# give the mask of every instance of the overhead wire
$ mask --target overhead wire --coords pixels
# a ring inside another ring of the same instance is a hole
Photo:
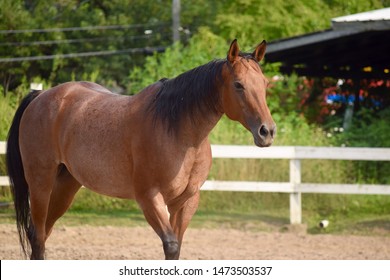
[[[0,63],[7,63],[27,61],[46,60],[82,57],[96,56],[115,55],[128,53],[133,54],[138,53],[151,54],[155,52],[163,52],[166,47],[162,46],[156,47],[132,48],[120,50],[101,51],[87,52],[76,53],[60,54],[49,55],[31,56],[24,57],[4,58],[0,58]]]
[[[148,26],[161,26],[168,25],[168,23],[162,22],[157,22],[159,23],[141,24],[119,25],[97,26],[74,27],[53,28],[39,29],[28,29],[6,30],[0,30],[0,34],[10,34],[31,33],[40,33],[63,32],[77,31],[98,30],[108,30],[123,29],[127,29],[138,28]]]
[[[125,36],[112,36],[89,38],[55,40],[42,41],[20,42],[6,42],[0,43],[0,46],[31,46],[80,43],[93,42],[100,42],[112,40],[119,41],[143,39],[149,39],[157,36],[157,34],[147,33],[149,27],[158,26],[160,27],[166,25],[166,23],[159,23],[147,24],[118,25],[102,26],[73,27],[61,28],[35,29],[13,30],[0,30],[0,34],[10,34],[33,33],[65,32],[72,31],[103,30],[115,30],[119,29],[144,28],[145,35]],[[96,56],[100,56],[124,54],[128,53],[131,54],[139,53],[150,54],[154,52],[162,52],[167,47],[161,46],[153,47],[130,48],[119,50],[109,50],[59,54],[16,57],[0,57],[0,63],[7,63],[27,61],[45,60]],[[166,37],[166,34],[159,33],[162,37]]]
[[[99,37],[91,38],[73,39],[53,40],[41,41],[19,42],[6,42],[0,43],[0,46],[33,46],[45,45],[68,44],[78,43],[91,42],[98,42],[110,40],[111,41],[118,41],[144,39],[148,39],[158,36],[154,34],[149,34],[147,35],[125,36],[117,36]]]

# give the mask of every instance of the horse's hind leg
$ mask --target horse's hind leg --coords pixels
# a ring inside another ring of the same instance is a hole
[[[29,186],[30,196],[31,218],[31,223],[28,235],[28,238],[31,245],[31,259],[44,259],[46,235],[46,230],[45,226],[50,198],[54,184],[57,170],[56,165],[51,168],[44,168],[40,169],[34,168],[25,168],[26,178]]]
[[[54,187],[50,197],[49,208],[47,216],[45,229],[46,231],[46,240],[51,233],[53,227],[55,222],[67,211],[71,204],[73,200],[75,195],[82,185],[70,174],[65,165],[61,164],[58,173]]]
[[[45,243],[52,230],[54,224],[57,219],[62,216],[69,207],[75,195],[81,186],[68,171],[65,166],[60,165],[60,167],[54,165],[50,168],[44,168],[39,170],[35,170],[34,176],[28,176],[29,180],[31,213],[31,218],[32,226],[28,236],[31,246],[31,259],[44,259],[45,249]],[[30,173],[28,169],[26,174]]]

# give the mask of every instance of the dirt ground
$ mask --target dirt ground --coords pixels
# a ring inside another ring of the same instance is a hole
[[[390,259],[390,236],[353,236],[322,234],[313,235],[302,232],[257,232],[233,229],[201,229],[189,228],[186,233],[182,248],[181,259],[267,259],[277,260],[288,259],[318,259],[325,260],[332,259],[341,260]],[[145,227],[78,226],[78,227],[59,226],[55,228],[47,243],[46,258],[52,259],[163,259],[163,254],[161,242],[151,228]],[[14,225],[0,224],[0,259],[19,259],[23,258],[18,242],[17,232]]]

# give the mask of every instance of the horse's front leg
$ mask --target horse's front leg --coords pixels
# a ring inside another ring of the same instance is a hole
[[[171,260],[178,259],[180,252],[179,243],[177,238],[173,230],[169,221],[169,217],[164,200],[161,194],[159,193],[153,196],[145,194],[136,198],[143,212],[146,219],[160,238],[163,244],[163,248],[166,260]]]
[[[181,204],[177,204],[169,205],[168,209],[170,213],[170,222],[174,232],[178,239],[179,245],[179,254],[180,251],[184,234],[190,222],[198,207],[200,195],[200,191],[197,191],[194,195],[189,198],[185,202]]]

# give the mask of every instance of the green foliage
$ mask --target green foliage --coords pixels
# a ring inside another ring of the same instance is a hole
[[[201,28],[198,33],[191,38],[186,46],[180,43],[178,43],[169,48],[162,54],[156,53],[152,56],[147,57],[146,61],[142,68],[140,67],[135,67],[130,73],[131,89],[131,93],[136,93],[145,87],[165,77],[172,78],[180,74],[193,68],[206,63],[213,59],[225,56],[229,46],[224,40],[214,34],[207,28]]]
[[[323,29],[329,25],[330,14],[329,10],[323,1],[309,1],[310,3],[303,1],[289,1],[277,0],[272,2],[261,0],[240,0],[236,2],[226,2],[224,6],[225,12],[218,15],[216,21],[219,33],[227,37],[237,37],[244,40],[248,45],[253,44],[262,39],[272,40],[305,33],[310,31]],[[319,11],[324,12],[329,15],[318,17]]]
[[[300,101],[297,92],[297,87],[301,84],[302,80],[297,77],[296,75],[292,75],[287,77],[279,75],[272,79],[269,86],[268,91],[267,102],[270,109],[275,122],[279,123],[287,118],[289,118],[292,116],[296,117],[299,112],[298,110]],[[266,71],[266,75],[268,74]]]
[[[4,96],[0,94],[0,113],[1,111],[0,120],[0,141],[4,141],[6,139],[11,122],[15,112],[15,108],[10,104],[12,104],[10,99],[12,98],[8,97],[4,97]]]
[[[390,118],[390,108],[385,109],[377,113],[370,109],[363,108],[354,116],[352,125],[350,129],[339,135],[339,141],[343,143],[348,146],[365,147],[390,147],[390,128],[389,124]]]
[[[143,48],[149,46],[165,45],[170,42],[171,34],[168,24],[155,25],[159,22],[170,23],[170,5],[156,5],[154,1],[132,1],[131,5],[126,1],[122,0],[88,1],[60,1],[56,0],[38,1],[4,0],[0,6],[0,30],[29,29],[43,29],[96,26],[129,25],[134,26],[129,28],[97,30],[41,32],[28,32],[0,34],[0,57],[25,57],[45,55],[82,53],[88,52],[121,50],[129,48]],[[110,56],[107,64],[107,56],[62,58],[51,60],[25,61],[16,63],[0,63],[0,80],[5,91],[12,90],[20,84],[24,77],[29,81],[36,77],[56,84],[71,80],[71,74],[80,81],[85,73],[90,73],[100,69],[100,83],[108,83],[114,80],[116,84],[126,85],[128,70],[132,66],[143,62],[144,54],[122,54]],[[144,29],[153,29],[153,35],[145,36]]]
[[[0,118],[0,141],[6,140],[11,123],[15,113],[16,109],[19,104],[20,100],[29,92],[28,85],[22,84],[14,90],[12,94],[5,95],[2,88],[0,86],[0,113],[1,111]]]
[[[377,113],[373,112],[372,109],[368,109],[362,108],[354,117],[351,127],[346,131],[337,135],[335,141],[343,145],[355,147],[390,147],[390,128],[389,124],[390,118],[390,108],[385,109]],[[358,161],[353,163],[353,170],[355,171],[354,178],[355,182],[363,182],[383,184],[390,184],[390,162],[370,162]]]
[[[245,46],[253,46],[263,39],[272,40],[289,37],[326,29],[330,27],[330,19],[334,17],[381,8],[385,5],[379,0],[372,1],[358,0],[351,1],[335,0],[330,1],[314,0],[289,1],[283,0],[275,0],[271,2],[264,0],[238,0],[236,1],[225,1],[222,6],[223,13],[218,13],[215,22],[215,33],[225,38],[238,38],[243,41]]]

